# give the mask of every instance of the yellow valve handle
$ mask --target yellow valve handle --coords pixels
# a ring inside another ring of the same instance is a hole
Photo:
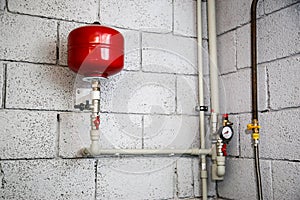
[[[259,125],[248,124],[247,127],[248,130],[251,130],[255,128],[259,129],[262,127]]]

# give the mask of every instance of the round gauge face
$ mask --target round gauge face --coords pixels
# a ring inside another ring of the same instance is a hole
[[[224,126],[221,133],[224,139],[229,139],[233,136],[233,132],[232,128],[228,126]]]

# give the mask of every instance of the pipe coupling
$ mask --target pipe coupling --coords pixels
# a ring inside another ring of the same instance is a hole
[[[217,156],[217,174],[219,177],[223,177],[225,174],[225,157],[223,156]]]

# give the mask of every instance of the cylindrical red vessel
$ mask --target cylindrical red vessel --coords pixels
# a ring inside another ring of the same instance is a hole
[[[86,77],[102,77],[106,78],[111,75],[113,75],[121,71],[123,67],[124,63],[124,39],[120,32],[114,29],[94,23],[94,24],[77,28],[70,32],[68,39],[68,64],[69,68],[75,72],[83,75]]]

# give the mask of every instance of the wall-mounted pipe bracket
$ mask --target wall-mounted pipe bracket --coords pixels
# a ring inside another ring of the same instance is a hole
[[[201,106],[197,105],[195,108],[195,111],[199,112],[204,111],[202,112],[207,112],[208,110],[208,106]]]

